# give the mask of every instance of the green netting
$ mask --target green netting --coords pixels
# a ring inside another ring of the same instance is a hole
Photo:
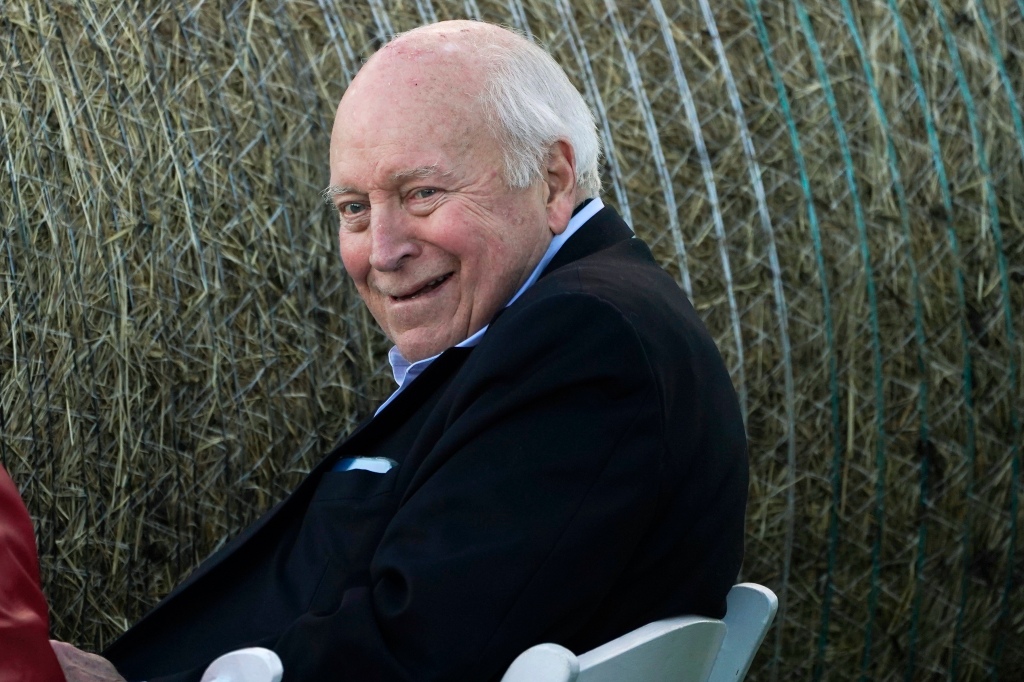
[[[319,457],[391,391],[383,338],[342,273],[331,216],[317,195],[327,181],[327,148],[334,107],[359,64],[391,34],[437,19],[472,17],[515,26],[551,49],[592,105],[605,150],[605,200],[619,209],[689,294],[715,336],[737,385],[750,437],[752,477],[744,578],[767,584],[780,595],[780,617],[754,665],[753,679],[1016,679],[1024,665],[1024,558],[1018,550],[1024,302],[1024,0],[700,1],[554,0],[341,3],[328,0],[221,2],[13,0],[0,7],[0,459],[20,486],[37,523],[43,573],[57,637],[99,648],[147,610],[208,553],[288,492]]]

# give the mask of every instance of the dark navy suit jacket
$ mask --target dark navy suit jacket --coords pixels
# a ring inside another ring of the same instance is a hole
[[[104,653],[129,680],[193,680],[216,655],[241,646],[260,645],[277,650],[285,665],[285,682],[315,681],[496,680],[516,655],[535,643],[556,642],[580,653],[655,619],[682,614],[724,615],[725,597],[740,568],[748,474],[745,437],[735,392],[713,340],[677,285],[613,211],[606,207],[568,240],[534,286],[498,315],[477,347],[448,349],[376,417],[364,424],[324,459],[294,493],[212,557]],[[330,470],[339,458],[391,457],[398,465],[386,473]]]

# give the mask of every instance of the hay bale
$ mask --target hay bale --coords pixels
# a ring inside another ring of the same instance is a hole
[[[333,108],[358,65],[391,33],[437,18],[477,17],[521,27],[551,48],[596,109],[606,148],[606,201],[620,209],[688,292],[716,337],[741,394],[750,437],[752,477],[745,578],[769,584],[783,599],[783,614],[754,665],[756,679],[955,676],[970,679],[1022,669],[1024,559],[1018,546],[1024,301],[1024,136],[1020,116],[1024,78],[1024,6],[1018,3],[889,2],[736,1],[692,4],[634,0],[349,3],[203,4],[198,6],[12,1],[0,16],[0,180],[8,188],[0,200],[0,459],[21,487],[35,518],[56,637],[99,648],[147,610],[202,558],[290,490],[319,456],[390,391],[385,341],[344,277],[334,249],[332,216],[320,201]]]

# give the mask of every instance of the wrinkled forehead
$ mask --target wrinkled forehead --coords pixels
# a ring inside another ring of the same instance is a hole
[[[421,105],[429,103],[437,105],[451,98],[457,98],[469,101],[477,99],[483,86],[482,79],[474,78],[475,70],[463,54],[446,54],[435,51],[402,51],[394,50],[388,55],[379,55],[379,59],[367,63],[353,81],[342,98],[338,113],[342,116],[351,115],[368,106],[378,104],[398,107]]]

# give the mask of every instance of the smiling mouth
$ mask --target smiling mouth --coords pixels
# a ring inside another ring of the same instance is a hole
[[[401,296],[391,296],[392,301],[408,301],[419,297],[436,289],[446,282],[454,273],[450,272],[429,282],[419,289],[409,295]]]

